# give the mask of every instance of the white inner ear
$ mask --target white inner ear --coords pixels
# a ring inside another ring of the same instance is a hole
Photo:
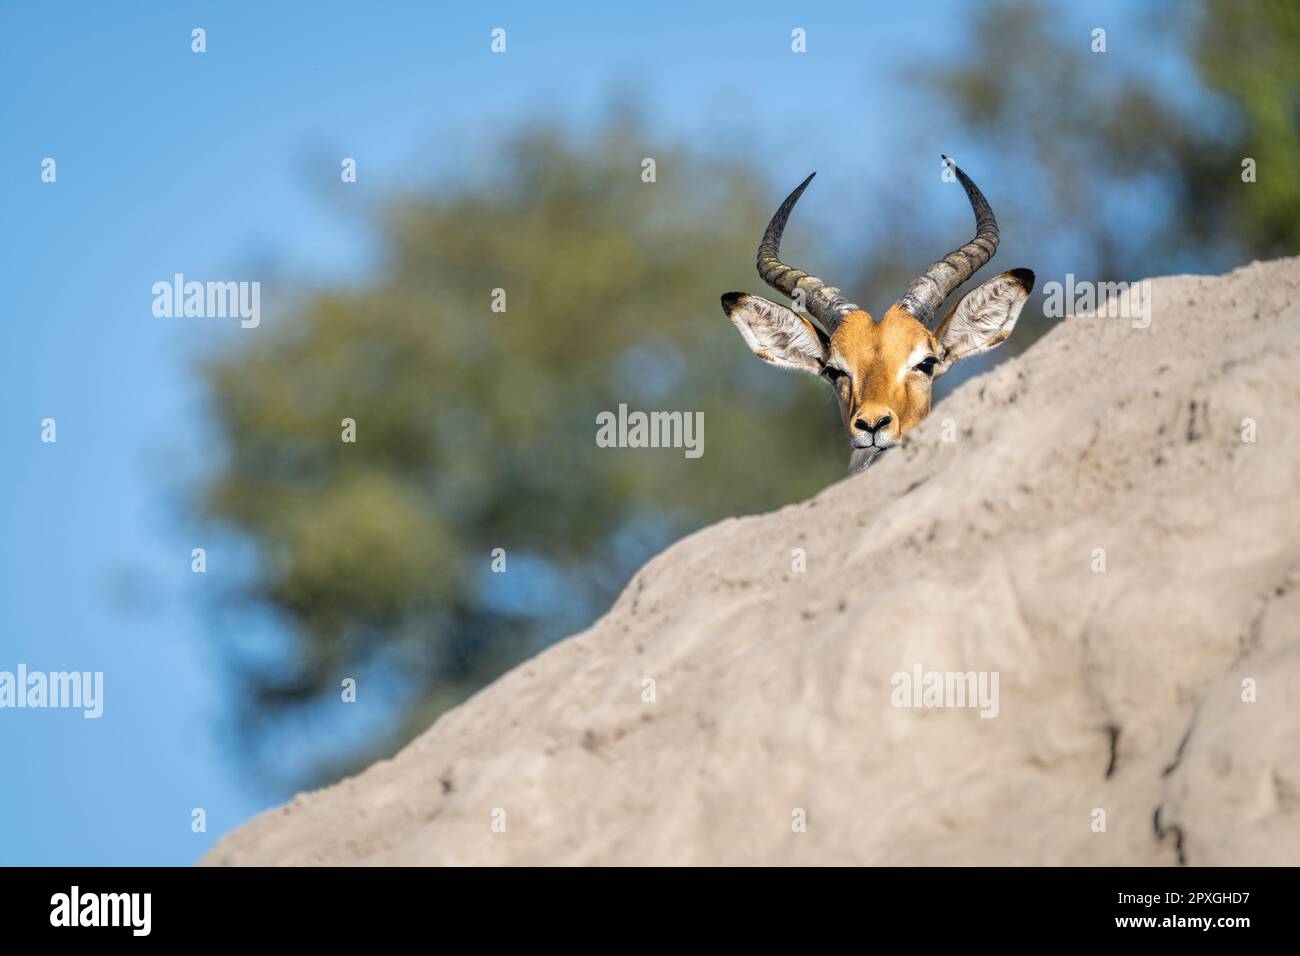
[[[820,374],[827,352],[824,342],[810,323],[787,308],[758,296],[746,294],[739,299],[736,306],[729,312],[729,317],[751,349],[760,358],[770,364]]]
[[[943,371],[957,360],[989,350],[999,344],[1010,335],[1029,294],[1021,283],[1011,276],[1000,275],[974,289],[961,300],[940,326],[936,334],[944,353],[942,360]]]

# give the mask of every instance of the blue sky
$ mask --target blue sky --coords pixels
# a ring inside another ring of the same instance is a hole
[[[820,192],[809,203],[860,205],[913,158],[896,148],[914,105],[899,80],[908,58],[952,55],[959,4],[821,4],[797,13],[787,4],[746,4],[730,12],[708,4],[475,5],[432,3],[0,3],[0,190],[5,226],[0,235],[9,304],[0,366],[3,515],[0,536],[0,669],[104,671],[105,715],[88,721],[75,712],[0,710],[0,864],[189,864],[218,836],[288,794],[268,793],[242,778],[220,720],[240,703],[222,679],[208,612],[221,599],[222,554],[210,555],[208,575],[190,573],[190,549],[207,543],[186,518],[184,490],[211,465],[212,447],[191,366],[196,358],[252,334],[231,323],[153,317],[151,285],[173,276],[351,282],[365,277],[376,253],[356,209],[395,190],[473,174],[476,157],[522,122],[545,116],[581,129],[598,121],[620,90],[640,99],[654,135],[697,143],[702,150],[747,150],[779,189],[818,168]],[[344,155],[358,159],[358,184],[340,185],[337,164]],[[808,54],[790,55],[790,30],[807,29]],[[507,54],[488,51],[492,28],[507,29]],[[839,131],[833,162],[819,133],[833,121]],[[57,419],[58,443],[40,442],[40,422]],[[192,28],[207,29],[207,53],[190,52]],[[272,329],[282,311],[264,295],[263,326]],[[190,832],[194,807],[207,810],[207,833]],[[43,158],[57,161],[57,183],[40,181]]]

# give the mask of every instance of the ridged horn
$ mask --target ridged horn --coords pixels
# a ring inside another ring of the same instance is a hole
[[[964,283],[995,254],[999,239],[999,231],[993,211],[977,186],[949,157],[942,156],[964,188],[976,219],[976,235],[972,240],[928,267],[925,273],[912,282],[898,304],[920,322],[928,325],[945,298],[954,290]]]
[[[779,248],[784,228],[791,212],[802,194],[816,174],[812,173],[783,202],[770,221],[758,248],[757,257],[758,272],[763,281],[788,297],[795,298],[796,289],[803,291],[805,308],[823,325],[827,332],[833,332],[847,314],[860,308],[844,297],[839,289],[826,285],[821,279],[787,265],[779,259]]]

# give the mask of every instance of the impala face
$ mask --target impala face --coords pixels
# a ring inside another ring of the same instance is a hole
[[[878,321],[817,278],[779,261],[779,240],[791,210],[813,176],[808,177],[777,210],[758,248],[759,275],[777,290],[801,301],[821,326],[782,305],[748,293],[733,292],[722,296],[722,306],[754,353],[765,362],[818,375],[828,383],[836,395],[851,449],[850,472],[863,471],[930,413],[932,380],[946,372],[957,360],[991,349],[1008,337],[1033,286],[1034,274],[1026,269],[1014,269],[989,280],[963,297],[932,332],[928,326],[938,306],[995,253],[999,233],[991,210],[974,183],[945,157],[964,187],[976,216],[977,234],[971,241],[932,265]]]
[[[841,413],[853,449],[885,449],[894,445],[930,412],[931,386],[938,360],[939,346],[934,336],[906,312],[892,308],[878,324],[866,312],[850,313],[832,335],[823,373],[839,398]]]

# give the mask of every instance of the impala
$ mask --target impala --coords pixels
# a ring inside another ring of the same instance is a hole
[[[1000,239],[996,219],[982,192],[946,155],[945,160],[963,187],[977,221],[975,238],[931,265],[878,320],[818,278],[780,261],[779,244],[791,211],[815,174],[811,175],[788,196],[771,219],[757,250],[757,269],[762,280],[811,313],[820,326],[784,306],[752,294],[733,291],[722,296],[722,307],[753,352],[768,364],[805,371],[823,378],[835,393],[851,447],[850,474],[866,469],[930,413],[932,381],[948,371],[956,361],[990,350],[1010,336],[1035,280],[1031,270],[1016,268],[997,276],[968,292],[933,330],[929,328],[943,300],[993,257]]]

